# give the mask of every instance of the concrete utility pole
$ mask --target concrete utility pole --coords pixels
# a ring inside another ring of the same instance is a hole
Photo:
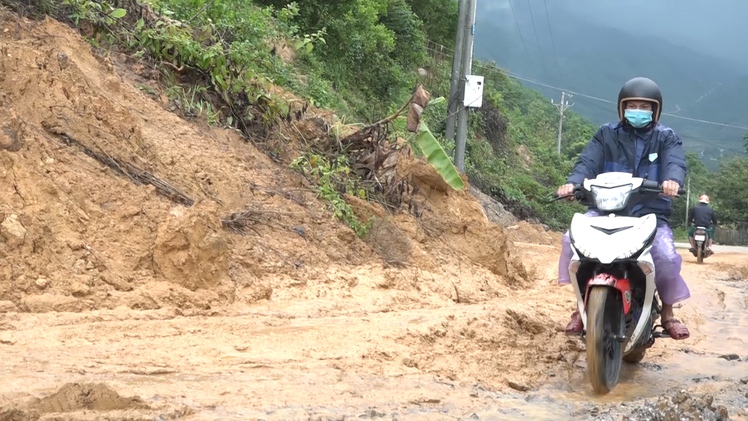
[[[555,104],[552,99],[551,101],[559,110],[559,119],[557,141],[557,154],[560,155],[561,153],[561,147],[562,133],[564,114],[565,110],[572,107],[575,104],[569,104],[567,100],[567,94],[562,91],[561,101],[559,104]],[[568,99],[574,96],[568,93]]]
[[[465,29],[464,46],[464,50],[462,54],[463,62],[462,73],[460,79],[460,90],[464,97],[466,76],[472,73],[473,48],[475,28],[476,8],[476,0],[468,0],[468,8]],[[468,108],[466,104],[459,104],[457,124],[456,146],[455,153],[455,165],[460,171],[464,172],[465,155],[468,125]]]
[[[690,184],[691,178],[689,177],[687,181],[687,191],[685,215],[685,227],[688,228],[689,223],[688,218],[688,214],[690,206]]]
[[[462,66],[462,57],[464,45],[465,25],[466,25],[468,8],[468,0],[459,0],[459,5],[458,22],[456,34],[456,38],[450,83],[450,91],[448,99],[448,112],[446,132],[446,140],[450,141],[454,140],[455,135],[456,117],[460,102],[457,98]]]

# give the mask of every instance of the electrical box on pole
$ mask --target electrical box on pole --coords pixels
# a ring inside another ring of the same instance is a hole
[[[482,107],[483,92],[484,86],[484,76],[470,75],[466,75],[465,78],[463,104],[465,107],[480,108]]]

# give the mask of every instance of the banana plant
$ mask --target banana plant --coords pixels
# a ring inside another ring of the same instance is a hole
[[[422,112],[429,106],[446,101],[444,97],[439,97],[431,99],[427,101],[429,94],[419,86],[411,101],[408,117],[408,131],[415,131],[415,142],[425,157],[427,161],[445,181],[450,186],[456,190],[462,190],[464,187],[464,183],[452,161],[428,127],[421,119]]]
[[[418,130],[415,137],[415,142],[425,157],[427,161],[437,172],[444,179],[447,184],[456,190],[462,190],[464,187],[464,183],[457,169],[453,164],[451,159],[431,132],[425,122],[421,121],[418,126]]]

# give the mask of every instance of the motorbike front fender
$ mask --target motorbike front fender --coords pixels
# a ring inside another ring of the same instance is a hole
[[[587,298],[589,295],[590,288],[594,286],[604,286],[617,289],[621,294],[624,314],[629,314],[632,296],[631,295],[630,281],[627,279],[619,279],[609,274],[601,273],[590,279],[587,284],[585,296],[585,309],[587,306]]]

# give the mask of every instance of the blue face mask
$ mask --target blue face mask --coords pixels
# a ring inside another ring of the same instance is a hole
[[[630,109],[626,109],[624,115],[626,120],[635,128],[642,128],[646,126],[652,122],[652,118],[653,112],[649,110]]]

